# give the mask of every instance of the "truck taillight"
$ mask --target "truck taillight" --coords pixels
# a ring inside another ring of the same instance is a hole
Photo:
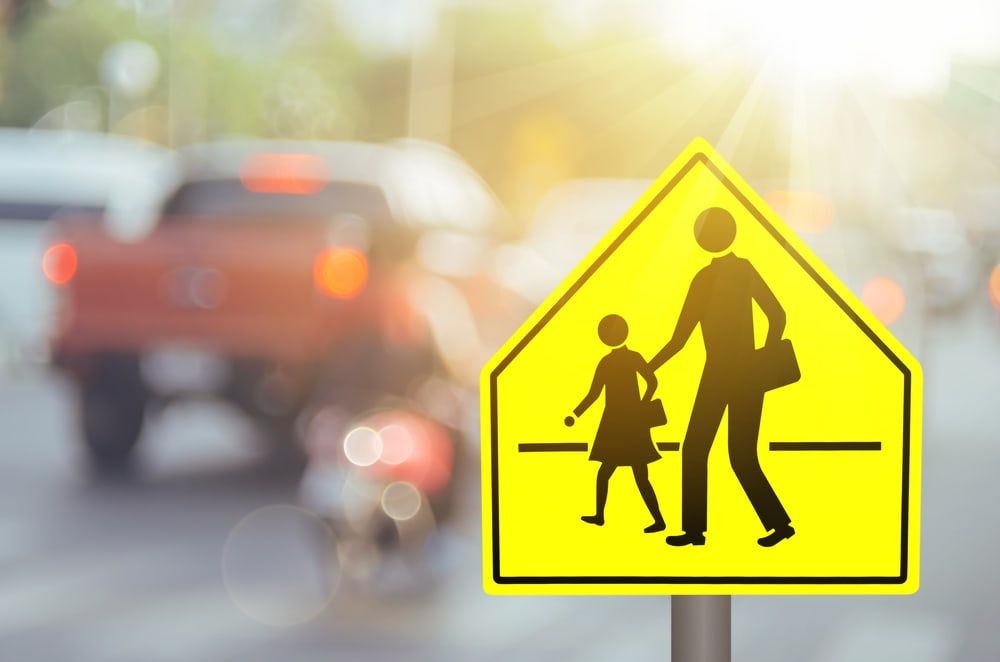
[[[42,265],[43,273],[50,282],[56,285],[63,285],[69,282],[76,273],[78,265],[77,251],[68,243],[56,243],[48,248],[43,256]]]
[[[243,162],[240,173],[240,179],[246,189],[255,193],[297,195],[312,195],[324,189],[327,185],[327,165],[325,160],[318,155],[285,153],[261,153],[252,155]]]
[[[319,254],[314,263],[313,274],[315,285],[320,291],[329,296],[341,299],[349,299],[358,295],[366,285],[368,276],[368,263],[364,254],[355,248],[347,247],[334,247],[326,250]]]

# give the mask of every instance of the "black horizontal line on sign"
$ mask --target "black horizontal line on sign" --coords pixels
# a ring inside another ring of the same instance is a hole
[[[518,448],[520,452],[574,452],[587,451],[589,447],[586,442],[560,442],[552,443],[545,442],[541,443],[520,443]]]
[[[881,450],[881,442],[877,441],[839,441],[835,442],[770,442],[770,450],[775,451],[877,451]]]
[[[589,445],[585,442],[533,442],[529,443],[520,443],[517,449],[521,452],[585,452],[589,450]],[[661,451],[678,451],[680,448],[680,442],[658,442],[654,445]]]
[[[873,441],[846,441],[844,442],[770,442],[769,447],[771,451],[881,451],[881,442]],[[519,452],[585,452],[589,450],[589,444],[585,442],[527,442],[519,444],[518,448]],[[656,448],[662,452],[680,451],[680,442],[655,442]]]

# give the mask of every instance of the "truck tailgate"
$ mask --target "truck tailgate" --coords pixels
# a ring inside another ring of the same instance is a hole
[[[205,221],[172,220],[137,243],[120,243],[91,223],[66,225],[60,237],[75,248],[78,258],[78,272],[63,290],[66,312],[59,343],[62,350],[136,350],[169,343],[188,343],[217,348],[230,353],[293,358],[315,354],[319,347],[337,331],[329,326],[344,317],[352,302],[335,302],[320,294],[313,285],[313,263],[325,246],[323,224],[299,222],[242,221],[216,219]]]

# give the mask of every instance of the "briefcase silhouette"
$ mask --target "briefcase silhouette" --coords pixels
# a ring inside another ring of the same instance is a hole
[[[799,380],[801,376],[796,356],[791,341],[787,339],[783,339],[778,342],[767,345],[755,351],[752,366],[757,384],[766,391],[782,387],[793,383]]]

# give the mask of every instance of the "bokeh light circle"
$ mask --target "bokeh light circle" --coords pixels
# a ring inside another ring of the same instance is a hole
[[[900,318],[905,309],[906,297],[900,285],[892,279],[884,276],[877,276],[870,279],[863,287],[861,293],[861,301],[885,325],[890,325]]]
[[[381,461],[390,465],[398,465],[410,459],[414,453],[414,440],[409,430],[402,425],[392,424],[380,429],[378,433],[382,441],[383,449],[381,456]]]
[[[394,520],[401,521],[412,519],[420,510],[422,499],[420,492],[413,484],[399,480],[388,485],[383,492],[381,499],[381,505],[384,512]]]
[[[374,429],[364,426],[359,426],[350,430],[344,438],[344,453],[349,461],[357,466],[365,467],[370,466],[379,461],[383,451],[382,439]]]
[[[234,604],[249,617],[267,625],[288,627],[309,621],[321,613],[331,601],[339,580],[336,543],[332,531],[320,517],[301,507],[290,505],[271,505],[253,511],[237,523],[226,539],[222,554],[222,572],[224,585]]]

